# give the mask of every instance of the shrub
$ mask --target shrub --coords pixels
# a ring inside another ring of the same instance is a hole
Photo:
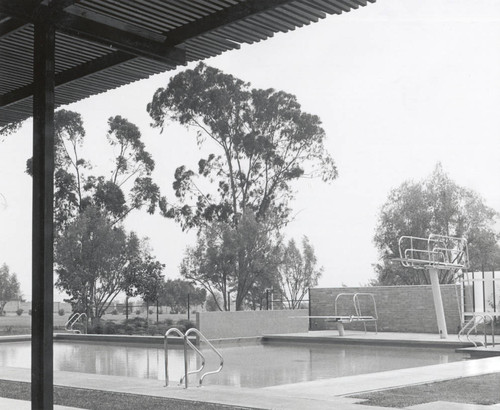
[[[24,310],[20,308],[16,310],[16,314],[19,316],[21,316],[24,311]]]
[[[115,307],[111,313],[113,315],[118,315],[118,311]]]
[[[64,316],[65,312],[66,311],[62,308],[61,307],[58,311],[58,315],[60,316]]]
[[[117,332],[117,328],[116,324],[112,321],[107,321],[104,326],[104,333],[107,334],[116,334]]]
[[[130,335],[134,334],[134,327],[130,325],[126,325],[124,331],[126,332],[124,333]]]
[[[87,332],[87,333],[92,334],[103,334],[104,332],[104,328],[102,324],[100,323],[96,323],[95,325],[91,326],[88,327]]]
[[[139,309],[137,309],[135,313],[137,314],[135,315],[140,315],[141,314],[141,310]]]
[[[149,309],[148,312],[151,316],[154,312],[153,309]]]
[[[183,327],[185,330],[186,331],[190,329],[191,328],[196,328],[196,326],[192,321],[185,319],[181,319],[177,321],[176,326],[180,328]]]
[[[157,332],[158,334],[158,327],[156,325],[152,325],[150,326],[149,326],[147,330],[148,334],[150,334],[152,336],[156,334]]]

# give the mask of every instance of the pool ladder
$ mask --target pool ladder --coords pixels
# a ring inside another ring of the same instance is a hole
[[[495,336],[494,319],[493,315],[488,313],[478,312],[474,312],[471,319],[463,326],[458,335],[459,340],[462,340],[462,337],[466,336],[466,339],[476,347],[480,344],[485,348],[487,347],[487,333],[486,329],[488,324],[491,324],[492,346],[495,347]],[[471,336],[471,332],[477,333],[477,329],[480,324],[484,324],[484,342],[479,340],[479,341],[474,340]]]
[[[73,329],[73,326],[81,319],[87,318],[87,317],[86,313],[76,313],[71,317],[69,318],[65,325],[66,330],[80,335],[81,331],[77,329]],[[84,325],[85,334],[86,332],[86,325]]]
[[[222,356],[220,353],[200,331],[195,328],[188,329],[184,334],[177,328],[171,328],[166,332],[164,340],[165,360],[165,372],[166,386],[169,385],[168,360],[168,336],[173,333],[174,333],[183,339],[184,351],[184,376],[179,380],[179,385],[182,385],[183,381],[186,389],[188,388],[188,376],[192,374],[201,373],[205,365],[205,358],[202,352],[189,339],[189,335],[193,333],[200,339],[205,342],[218,357],[220,360],[219,368],[213,371],[206,372],[201,375],[199,381],[199,387],[201,387],[205,377],[209,375],[218,373],[222,370],[224,361]],[[201,364],[199,368],[188,372],[188,346],[201,358]]]

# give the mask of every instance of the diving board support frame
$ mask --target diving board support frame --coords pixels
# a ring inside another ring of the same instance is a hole
[[[444,310],[439,281],[439,270],[444,270],[457,272],[467,267],[469,261],[467,243],[466,238],[460,237],[454,237],[436,234],[431,234],[426,238],[410,236],[401,236],[398,241],[399,253],[400,257],[392,259],[399,262],[405,267],[410,267],[414,269],[427,271],[430,279],[433,298],[439,334],[441,339],[446,339],[448,335]]]
[[[443,303],[440,289],[438,273],[439,272],[437,268],[430,268],[429,271],[434,304],[436,315],[439,334],[441,339],[447,339],[448,335],[445,316]]]

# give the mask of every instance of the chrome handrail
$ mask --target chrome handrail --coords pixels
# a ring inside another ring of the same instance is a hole
[[[78,330],[74,330],[73,327],[76,323],[79,320],[84,317],[87,317],[86,313],[82,312],[84,313],[76,313],[71,317],[68,320],[65,325],[65,329],[68,331],[76,332],[80,333],[80,331]]]
[[[355,293],[353,297],[353,301],[355,308],[356,314],[361,317],[362,317],[361,309],[359,300],[359,296],[366,296],[371,298],[373,302],[374,312],[373,319],[375,326],[375,333],[378,333],[377,323],[378,317],[376,302],[373,294],[371,293]],[[366,323],[367,322],[363,322],[365,333],[367,332]]]
[[[168,363],[168,337],[171,333],[175,333],[183,339],[184,351],[184,375],[180,380],[179,384],[184,383],[186,390],[188,387],[188,376],[192,374],[199,373],[205,368],[205,357],[201,351],[189,340],[189,335],[194,332],[197,336],[197,337],[207,343],[210,348],[217,354],[220,359],[220,364],[218,369],[214,371],[206,372],[200,376],[199,387],[201,387],[204,378],[208,375],[218,373],[222,370],[224,361],[222,356],[220,353],[212,344],[200,331],[195,328],[191,328],[183,334],[178,328],[170,328],[165,334],[164,346],[165,354],[165,372],[166,386],[169,386]],[[193,350],[201,357],[201,364],[199,368],[188,372],[188,366],[187,351],[189,346]]]
[[[486,330],[487,324],[486,318],[489,318],[491,324],[492,346],[493,348],[495,345],[495,340],[494,319],[492,315],[486,312],[474,312],[471,319],[465,324],[459,332],[458,337],[461,342],[462,336],[466,336],[468,342],[472,343],[476,348],[479,342],[486,348],[488,344],[487,343],[487,334]],[[471,332],[476,330],[482,322],[484,326],[483,334],[484,332],[484,342],[475,340],[471,338]]]
[[[203,380],[207,375],[219,373],[222,370],[224,362],[223,357],[217,349],[213,345],[197,328],[192,328],[185,332],[185,341],[192,345],[188,339],[189,333],[194,333],[205,342],[206,342],[211,349],[216,353],[220,360],[219,368],[213,371],[206,372],[200,377],[199,384],[201,388]],[[195,348],[195,351],[202,356],[203,364],[199,371],[203,369],[205,361],[204,362],[204,357],[199,350]]]
[[[351,315],[351,322],[353,321],[352,318],[356,317],[360,319],[359,321],[363,323],[365,333],[367,332],[366,323],[367,320],[375,322],[375,332],[378,333],[377,322],[378,316],[375,299],[373,293],[364,293],[360,292],[354,293],[346,293],[345,292],[337,294],[334,303],[335,316],[338,316],[338,301],[340,297],[352,296],[352,299],[356,316]],[[374,316],[363,316],[361,310],[359,299],[359,296],[368,296],[372,299],[374,308]]]
[[[184,334],[177,328],[169,328],[165,334],[164,339],[164,346],[165,366],[165,370],[166,386],[170,385],[169,384],[168,365],[168,337],[171,333],[175,333],[183,339],[184,339]],[[184,377],[186,381],[186,389],[187,387],[187,371],[188,367],[187,362],[187,349],[184,343],[184,365],[185,373]],[[182,377],[179,383],[182,384]]]

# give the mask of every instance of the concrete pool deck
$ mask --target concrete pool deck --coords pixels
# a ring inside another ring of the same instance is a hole
[[[379,410],[388,408],[364,406],[359,399],[345,397],[358,393],[433,382],[500,372],[500,357],[480,359],[374,373],[254,389],[225,386],[206,386],[202,388],[193,387],[187,390],[180,387],[164,387],[164,382],[157,380],[54,371],[54,385],[61,386],[145,395],[197,402],[206,402],[253,409],[327,409],[336,408],[348,410]],[[456,348],[456,336],[451,336],[446,340],[439,339],[438,335],[398,334],[351,332],[342,338],[334,331],[316,331],[305,334],[279,335],[266,336],[265,343],[269,337],[274,341],[284,342],[284,336],[288,336],[288,342],[330,343],[351,343],[395,343],[401,341],[421,346],[433,346],[437,343],[444,348]],[[13,368],[0,368],[0,379],[25,382],[30,382],[30,369]],[[412,409],[476,409],[496,407],[459,405],[440,402],[428,404],[424,407],[414,405]],[[0,410],[4,400],[0,398]],[[435,404],[439,407],[428,407]]]

